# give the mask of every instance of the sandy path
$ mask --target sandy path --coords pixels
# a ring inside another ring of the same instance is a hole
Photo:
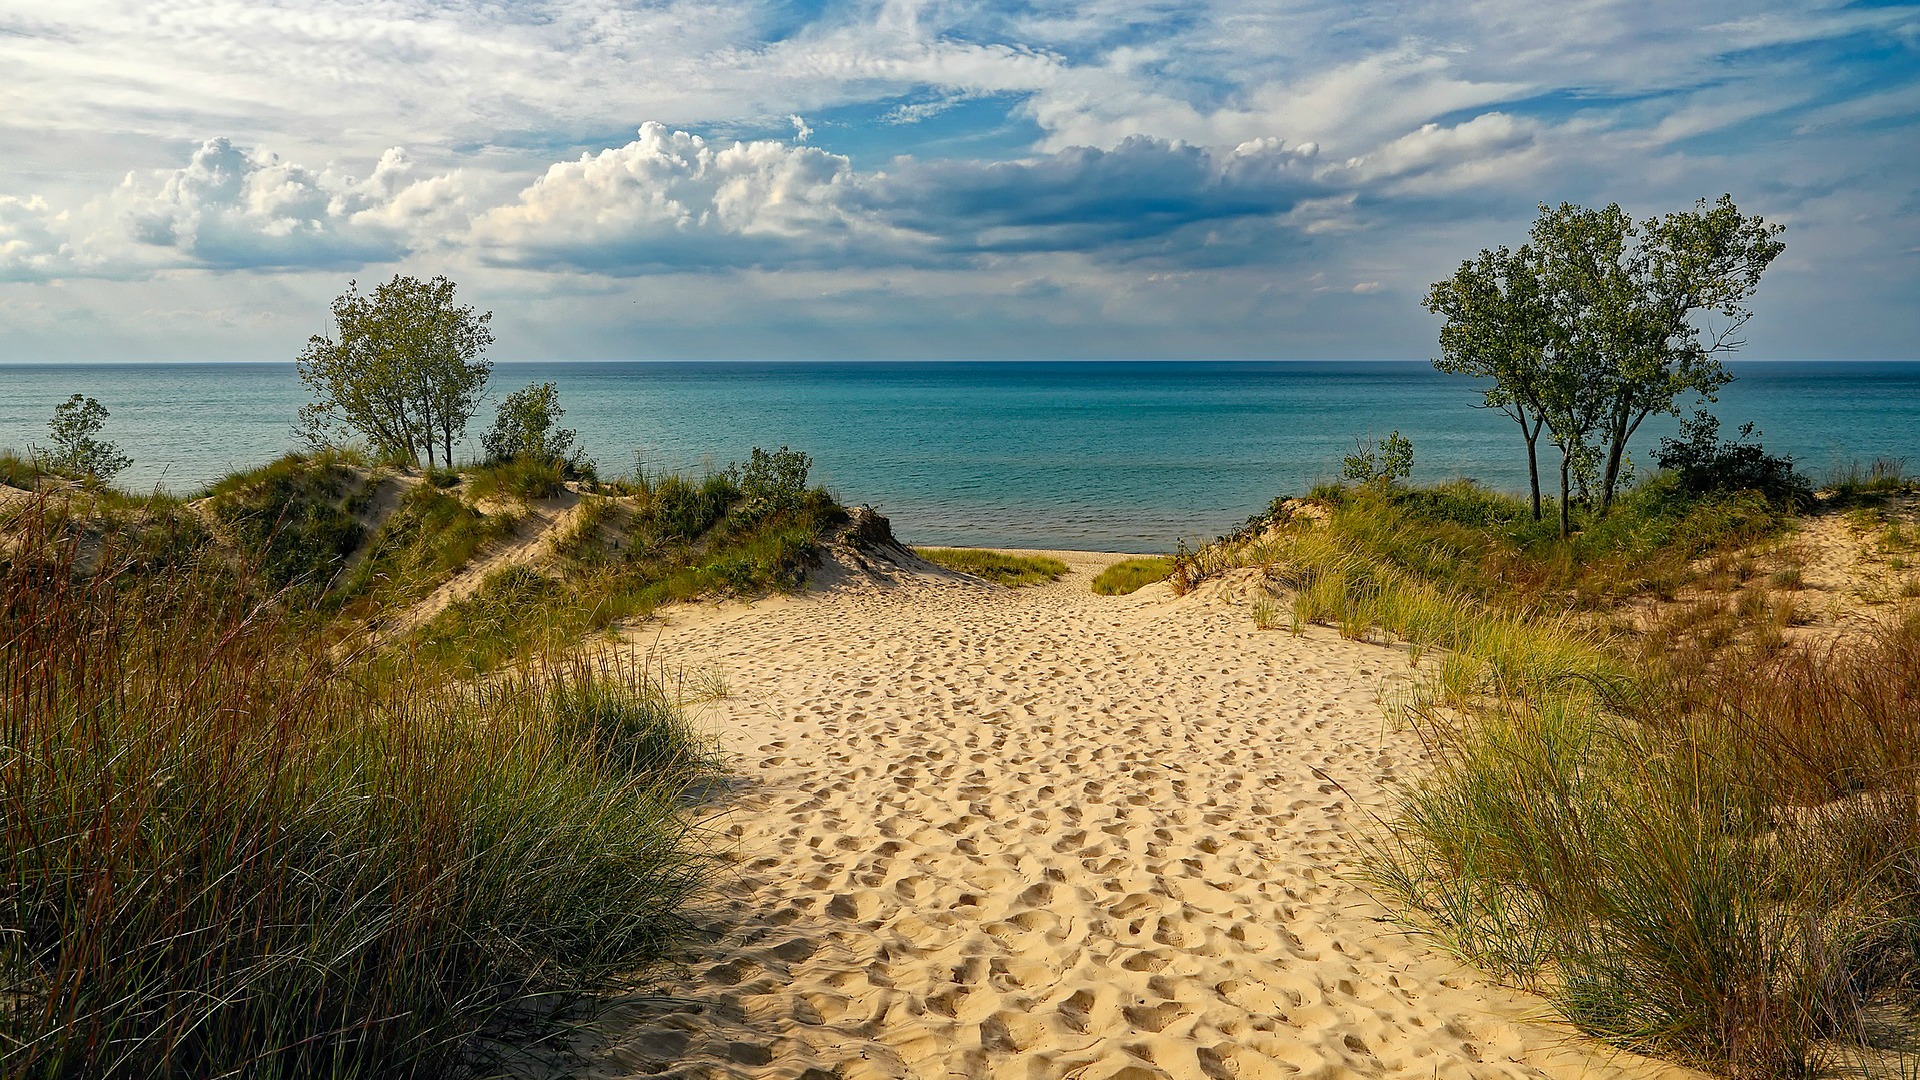
[[[1490,985],[1392,924],[1353,882],[1353,829],[1367,823],[1350,801],[1378,802],[1385,782],[1418,764],[1418,742],[1386,725],[1378,699],[1406,677],[1402,654],[1313,633],[1256,632],[1246,609],[1216,598],[1094,597],[1085,583],[1107,558],[1068,554],[1076,572],[1056,585],[1014,591],[957,580],[916,579],[893,587],[857,578],[804,598],[680,614],[636,637],[682,665],[724,669],[733,695],[713,707],[743,781],[721,826],[740,843],[741,859],[712,943],[664,980],[664,995],[623,1004],[593,1054],[595,1076],[1173,1078],[1481,1077],[1615,1073],[1623,1067],[1564,1045],[1564,1035],[1514,1019],[1538,1007]]]

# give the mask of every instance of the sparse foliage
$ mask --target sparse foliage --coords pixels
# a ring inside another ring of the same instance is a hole
[[[52,446],[44,455],[46,467],[69,476],[107,481],[131,465],[131,460],[114,442],[97,439],[111,413],[95,399],[78,393],[55,407],[49,426]]]
[[[1410,441],[1396,430],[1376,445],[1371,436],[1356,439],[1356,452],[1343,458],[1343,477],[1361,484],[1389,486],[1410,476],[1413,462],[1413,449]]]
[[[492,343],[491,314],[454,305],[455,283],[441,275],[428,281],[398,275],[366,296],[360,293],[356,282],[331,305],[337,336],[313,336],[298,361],[299,376],[317,398],[301,410],[295,431],[315,447],[335,444],[349,431],[364,437],[380,455],[412,464],[424,456],[429,467],[448,464],[485,389],[492,365],[482,354]]]

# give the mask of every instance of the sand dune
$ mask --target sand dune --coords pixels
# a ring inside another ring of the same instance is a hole
[[[1392,922],[1355,882],[1356,836],[1392,780],[1420,767],[1418,740],[1385,721],[1381,698],[1406,684],[1405,656],[1319,631],[1256,632],[1246,608],[1220,595],[1172,600],[1161,587],[1121,599],[1091,595],[1086,582],[1109,558],[1059,552],[1075,572],[1055,585],[1012,591],[946,575],[906,575],[891,583],[852,573],[805,597],[682,611],[633,635],[676,663],[725,671],[733,694],[712,708],[742,779],[717,827],[737,842],[741,858],[714,917],[715,939],[612,1014],[590,1053],[593,1076],[850,1077],[1074,1077],[1097,1080],[1618,1075],[1651,1071],[1644,1063],[1592,1052],[1559,1029],[1527,1021],[1541,1005],[1486,981]]]

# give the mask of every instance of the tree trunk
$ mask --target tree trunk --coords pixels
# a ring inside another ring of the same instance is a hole
[[[1527,450],[1530,486],[1532,520],[1538,522],[1542,517],[1541,489],[1538,474],[1537,451],[1537,442],[1540,428],[1537,424],[1531,432],[1526,433]]]
[[[1650,414],[1650,410],[1643,410],[1629,420],[1623,417],[1623,423],[1611,449],[1604,480],[1602,509],[1609,507],[1615,494],[1620,472],[1624,459],[1624,447],[1630,440],[1646,417]]]
[[[1614,497],[1626,441],[1630,433],[1627,415],[1624,411],[1611,420],[1609,427],[1609,450],[1603,476],[1600,509],[1602,517],[1609,510]]]
[[[1559,471],[1559,536],[1563,541],[1570,536],[1569,492],[1570,450],[1563,447]]]

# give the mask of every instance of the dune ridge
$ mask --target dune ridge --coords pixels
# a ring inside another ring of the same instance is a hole
[[[1125,598],[1092,595],[1089,578],[1118,556],[1052,551],[1072,568],[1059,583],[1014,590],[908,566],[839,568],[813,593],[751,604],[684,608],[631,632],[634,643],[690,667],[724,670],[733,692],[712,709],[741,778],[717,826],[739,846],[738,871],[712,915],[713,939],[610,1013],[584,1046],[594,1077],[1073,1077],[1085,1080],[1682,1075],[1678,1070],[1595,1048],[1540,1020],[1540,1004],[1488,981],[1389,919],[1356,882],[1357,840],[1394,781],[1421,767],[1419,739],[1389,722],[1381,702],[1408,685],[1405,654],[1313,629],[1300,636],[1256,630],[1245,605],[1222,591],[1175,600],[1159,585]]]

